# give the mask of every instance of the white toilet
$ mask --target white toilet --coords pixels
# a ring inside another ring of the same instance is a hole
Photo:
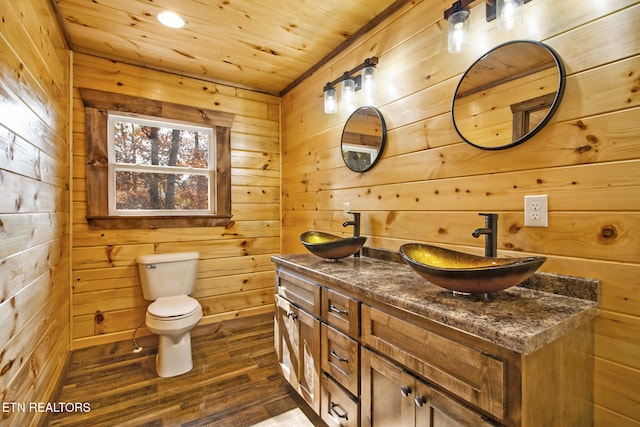
[[[148,306],[145,319],[146,327],[153,333],[159,335],[159,347],[156,359],[156,369],[159,377],[170,377],[179,375],[190,371],[193,366],[191,348],[191,339],[190,332],[203,317],[201,304],[195,299],[189,296],[194,290],[198,265],[199,252],[185,252],[138,256],[137,261],[144,299],[154,301]]]

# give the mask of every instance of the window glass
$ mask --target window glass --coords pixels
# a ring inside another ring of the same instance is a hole
[[[129,210],[138,210],[169,209],[180,210],[209,210],[209,177],[186,174],[158,174],[139,172],[116,171],[115,181],[116,185],[115,194],[116,211]]]
[[[109,159],[109,215],[157,215],[214,213],[212,199],[215,178],[213,129],[182,123],[133,115],[126,115],[110,112],[108,125]]]

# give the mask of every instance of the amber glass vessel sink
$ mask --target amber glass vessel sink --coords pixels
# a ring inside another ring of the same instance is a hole
[[[316,231],[309,231],[301,234],[300,239],[302,243],[311,253],[324,258],[334,260],[344,258],[352,255],[359,251],[364,244],[367,238],[363,236],[346,238],[337,236],[327,233]]]
[[[400,247],[400,253],[407,263],[421,276],[436,285],[454,291],[468,293],[487,293],[503,290],[516,285],[528,278],[546,261],[546,257],[529,257],[497,258],[478,256],[425,244],[405,244]]]

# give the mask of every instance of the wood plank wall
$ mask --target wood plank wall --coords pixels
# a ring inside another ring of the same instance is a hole
[[[640,3],[631,0],[591,1],[534,0],[526,5],[527,24],[511,33],[498,33],[495,22],[486,23],[483,3],[471,9],[472,46],[457,56],[446,52],[446,27],[441,14],[451,1],[423,0],[409,4],[282,97],[282,249],[284,253],[305,252],[297,237],[308,229],[347,234],[352,230],[343,228],[342,202],[349,202],[352,210],[362,212],[362,233],[368,236],[367,245],[395,250],[407,241],[426,242],[481,254],[483,242],[472,237],[470,232],[484,223],[478,212],[496,212],[500,214],[498,242],[501,256],[526,253],[547,255],[542,271],[601,279],[602,314],[596,323],[595,373],[595,426],[640,426],[640,47]],[[481,151],[461,141],[451,124],[450,105],[455,87],[466,68],[491,47],[512,39],[530,39],[546,42],[560,54],[568,72],[565,96],[551,123],[531,140],[506,151]],[[380,163],[365,174],[352,173],[343,165],[338,144],[346,115],[323,115],[322,85],[374,55],[379,57],[377,103],[389,127],[387,147]],[[546,193],[549,197],[549,228],[524,228],[523,195]]]
[[[0,162],[0,185],[3,193],[0,199],[0,406],[0,425],[15,426],[38,425],[43,414],[29,409],[29,404],[49,401],[66,362],[69,349],[69,244],[70,88],[70,56],[47,0],[19,1],[1,0],[0,5]]]
[[[137,67],[76,53],[73,66],[74,84],[73,117],[73,164],[72,331],[74,348],[131,338],[133,330],[143,321],[148,303],[143,299],[135,260],[138,255],[196,250],[201,253],[195,296],[203,306],[204,318],[201,324],[272,311],[273,307],[273,267],[270,256],[279,252],[280,238],[280,166],[279,143],[280,101],[277,97]],[[89,230],[86,219],[87,201],[85,188],[86,158],[84,111],[78,91],[80,87],[223,111],[236,114],[231,130],[232,224],[226,227],[116,230]],[[138,335],[149,333],[143,328]]]

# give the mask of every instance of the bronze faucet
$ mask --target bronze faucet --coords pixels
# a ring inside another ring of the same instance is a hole
[[[497,228],[498,214],[492,213],[479,213],[480,216],[485,216],[485,228],[478,228],[473,231],[472,235],[475,239],[481,236],[481,235],[485,235],[485,257],[497,257]]]
[[[350,226],[354,226],[353,235],[353,237],[359,237],[360,235],[360,223],[361,213],[357,212],[348,212],[348,214],[352,214],[354,216],[354,220],[352,221],[346,221],[341,225],[344,227]],[[360,255],[360,251],[357,251],[354,255],[354,257],[359,257]]]

